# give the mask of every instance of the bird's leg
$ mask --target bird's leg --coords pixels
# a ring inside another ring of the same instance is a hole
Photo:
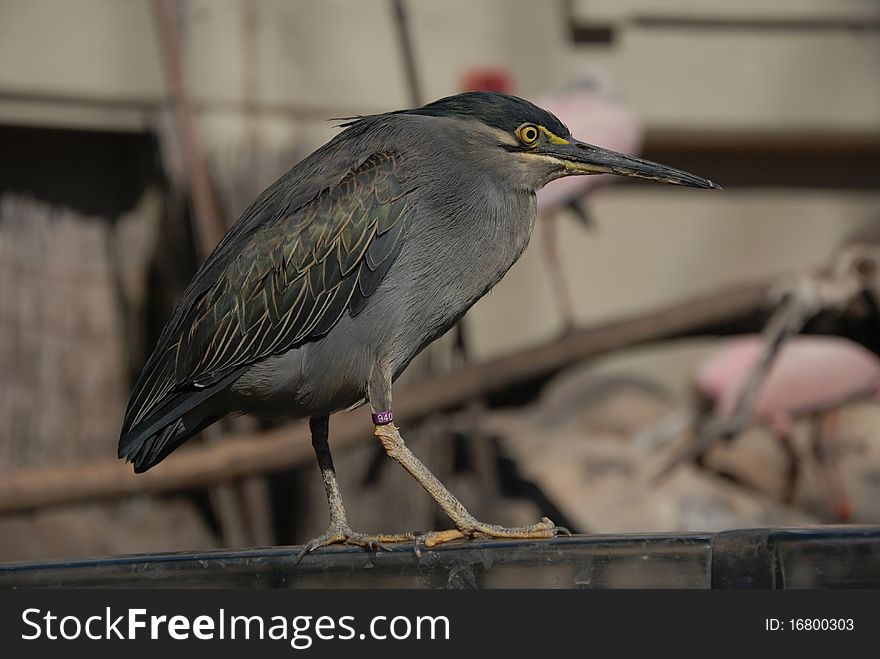
[[[848,521],[852,515],[852,506],[841,476],[836,453],[831,443],[837,434],[838,426],[838,411],[830,410],[817,418],[812,439],[812,445],[814,456],[822,474],[831,497],[835,514],[840,521]]]
[[[453,522],[456,528],[452,530],[430,532],[422,535],[419,539],[427,548],[459,538],[485,536],[495,538],[526,539],[553,538],[561,531],[568,533],[545,516],[538,524],[510,528],[479,522],[464,506],[408,448],[393,421],[390,403],[390,378],[380,377],[378,387],[372,380],[370,400],[373,414],[374,432],[388,455],[402,466],[431,495]]]
[[[769,426],[776,436],[785,452],[788,463],[788,471],[782,494],[782,500],[788,504],[792,504],[800,470],[800,457],[795,447],[791,436],[792,430],[792,425],[791,420],[786,417],[774,419]]]
[[[383,543],[411,541],[417,536],[413,533],[369,535],[353,532],[348,525],[347,519],[328,441],[329,417],[318,417],[310,419],[310,427],[313,445],[321,472],[329,507],[330,523],[327,531],[304,545],[297,559],[297,564],[305,554],[318,548],[333,544],[346,544],[360,546],[370,550],[385,549]]]
[[[559,310],[562,317],[562,333],[567,334],[573,331],[575,327],[575,315],[571,296],[563,269],[558,247],[558,226],[559,218],[558,214],[550,212],[540,218],[543,236],[543,244],[545,261],[551,281],[551,287]]]
[[[390,422],[376,424],[374,431],[388,455],[406,469],[436,501],[455,524],[457,529],[426,533],[422,539],[427,547],[467,536],[472,537],[482,535],[495,538],[507,538],[526,539],[555,537],[561,529],[546,517],[536,524],[520,527],[509,528],[479,522],[406,446],[396,426]]]

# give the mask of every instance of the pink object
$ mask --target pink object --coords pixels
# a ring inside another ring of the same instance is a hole
[[[509,94],[513,93],[513,80],[511,75],[507,69],[499,68],[477,68],[466,73],[463,86],[463,91],[491,91]]]
[[[604,89],[600,81],[584,80],[570,89],[546,95],[535,99],[535,103],[556,115],[570,130],[577,139],[599,146],[631,155],[637,155],[641,148],[643,131],[640,121],[631,109]],[[539,213],[554,212],[581,198],[597,187],[612,182],[615,177],[603,174],[594,176],[567,177],[550,183],[537,193]]]
[[[861,346],[844,338],[829,336],[798,336],[789,339],[783,345],[759,390],[754,413],[757,420],[768,423],[787,418],[832,409],[849,400],[876,396],[880,390],[880,358]],[[740,391],[759,356],[762,349],[762,338],[756,334],[727,340],[719,352],[701,366],[696,377],[697,390],[716,402],[715,413],[723,417],[732,414]]]
[[[814,415],[819,424],[813,432],[812,451],[821,468],[836,516],[844,522],[852,516],[852,506],[828,443],[836,434],[837,418],[836,411],[843,403],[854,400],[880,397],[880,359],[873,353],[849,340],[833,336],[796,336],[787,340],[781,348],[759,388],[753,414],[755,420],[768,426],[780,441],[789,461],[788,479],[783,498],[787,501],[792,500],[799,472],[799,455],[791,441],[792,419],[804,415]],[[717,353],[699,368],[695,380],[697,391],[714,402],[714,415],[727,418],[734,413],[740,392],[761,354],[764,339],[757,335],[747,335],[726,341]]]

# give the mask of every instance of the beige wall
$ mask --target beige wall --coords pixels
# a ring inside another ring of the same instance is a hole
[[[836,30],[742,32],[647,28],[635,19],[648,13],[723,16],[878,17],[880,4],[872,0],[668,0],[583,0],[572,4],[576,18],[616,25],[619,37],[613,48],[576,46],[569,43],[564,2],[544,0],[410,0],[409,5],[419,70],[427,98],[455,92],[470,67],[504,67],[513,72],[519,93],[530,96],[561,85],[588,66],[612,73],[650,129],[880,131],[880,36]],[[746,277],[782,272],[822,260],[838,237],[878,209],[878,195],[820,191],[737,191],[713,194],[667,189],[630,186],[598,192],[593,206],[600,231],[586,234],[567,220],[562,227],[565,267],[575,287],[578,317],[593,322]],[[164,94],[157,41],[147,0],[0,0],[0,122],[135,129],[151,123]],[[264,110],[255,129],[267,146],[298,138],[317,144],[334,133],[324,117],[405,106],[407,97],[389,3],[383,0],[263,0],[251,3],[258,20],[253,84]],[[199,122],[212,150],[235,145],[245,133],[241,110],[246,50],[241,31],[242,3],[237,0],[191,0],[178,5],[187,31],[186,68],[201,109]],[[496,291],[474,309],[470,326],[479,354],[488,355],[551,336],[558,323],[536,236],[531,249]]]
[[[683,296],[710,293],[721,285],[754,280],[822,263],[841,236],[862,222],[880,216],[880,195],[817,191],[703,192],[650,186],[636,191],[613,187],[597,191],[592,210],[599,228],[588,233],[568,217],[561,222],[560,243],[567,276],[571,284],[577,318],[584,322],[598,322],[673,302]],[[562,328],[543,260],[541,231],[536,230],[529,248],[500,284],[475,307],[470,328],[480,354],[500,354],[522,344],[550,338]]]
[[[615,76],[650,126],[721,127],[880,129],[880,39],[876,31],[816,30],[790,31],[699,30],[646,28],[633,19],[643,16],[694,14],[719,17],[778,16],[880,17],[880,4],[874,0],[583,0],[574,3],[574,17],[617,26],[619,38],[613,47],[571,45],[562,0],[410,0],[409,6],[419,68],[426,95],[432,98],[458,90],[464,73],[473,66],[503,66],[513,72],[520,93],[530,96],[560,85],[588,66],[607,70]],[[255,75],[260,103],[321,116],[321,111],[370,111],[405,105],[407,97],[387,0],[249,0],[258,20]],[[156,38],[148,0],[0,0],[0,91],[27,94],[71,95],[88,99],[156,102],[164,96]],[[242,0],[181,0],[179,12],[187,28],[187,67],[195,96],[217,104],[241,102],[243,86]],[[2,105],[7,119],[14,114],[7,99]]]

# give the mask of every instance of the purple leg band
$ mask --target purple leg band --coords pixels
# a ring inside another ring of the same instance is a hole
[[[383,411],[372,413],[372,420],[375,425],[386,425],[392,423],[393,419],[393,414],[391,410],[386,410],[388,411]]]

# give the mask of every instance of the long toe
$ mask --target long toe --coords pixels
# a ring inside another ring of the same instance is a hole
[[[366,534],[350,532],[344,541],[347,544],[362,547],[371,551],[392,551],[386,544],[391,544],[412,541],[416,538],[416,533],[392,534]]]
[[[466,537],[464,533],[457,529],[451,529],[447,530],[427,532],[419,535],[414,540],[413,550],[417,557],[421,557],[421,547],[429,548]]]
[[[419,556],[421,547],[431,548],[452,541],[468,537],[485,537],[501,539],[544,539],[553,538],[560,534],[572,535],[566,528],[555,525],[549,518],[544,517],[541,521],[533,525],[518,527],[505,527],[483,523],[475,519],[459,528],[455,529],[425,533],[420,535],[416,538],[415,551]]]
[[[337,544],[346,544],[361,547],[370,551],[390,551],[386,544],[405,542],[414,540],[418,534],[413,533],[393,534],[365,534],[353,532],[349,527],[331,527],[328,531],[303,545],[295,560],[295,564],[299,563],[305,555],[322,547]]]
[[[483,535],[491,538],[508,539],[543,539],[556,537],[559,532],[568,532],[555,524],[545,516],[541,521],[533,525],[518,527],[505,527],[476,522],[471,530],[466,528],[466,532],[470,531],[469,535]]]

